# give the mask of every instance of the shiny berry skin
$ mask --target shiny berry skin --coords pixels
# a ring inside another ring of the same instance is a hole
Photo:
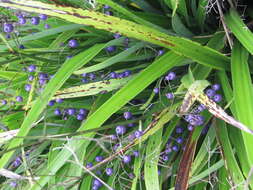
[[[157,94],[159,93],[159,88],[154,88],[153,91],[156,95]]]
[[[70,115],[74,115],[76,113],[76,109],[72,108],[68,108],[70,109],[67,109],[67,114]]]
[[[209,98],[211,98],[215,95],[215,91],[212,89],[207,89],[205,93]]]
[[[111,72],[109,75],[111,79],[116,79],[117,77],[117,73],[115,72]]]
[[[213,96],[213,100],[218,103],[219,102],[223,101],[222,100],[222,96],[219,94],[217,94]]]
[[[216,91],[218,91],[220,89],[220,85],[218,84],[214,84],[214,86],[213,84],[211,88]]]
[[[177,152],[179,149],[180,148],[176,145],[175,144],[172,148],[173,151]]]
[[[73,39],[68,42],[69,47],[74,48],[78,47],[79,45],[77,41],[78,40]]]
[[[176,78],[176,74],[173,72],[169,72],[165,78],[165,80],[166,80],[170,81],[175,79]]]
[[[32,17],[31,20],[31,24],[36,25],[38,25],[40,22],[40,18],[38,17]]]
[[[48,106],[53,106],[55,103],[54,99],[53,101],[52,99],[50,102],[49,100]]]
[[[110,53],[115,51],[116,50],[116,46],[110,46],[106,48],[106,51]]]
[[[182,144],[183,142],[183,138],[182,137],[178,137],[176,140],[176,141],[178,144]]]
[[[79,108],[79,113],[85,115],[87,115],[88,111],[88,110],[81,108],[80,110]]]
[[[16,101],[18,102],[22,102],[23,100],[22,96],[16,96]]]
[[[40,14],[39,17],[41,20],[47,20],[48,16],[47,18],[47,15],[43,14]]]
[[[30,85],[32,84],[25,84],[25,91],[29,92],[30,91],[32,86]]]
[[[106,168],[106,175],[111,176],[113,173],[113,168]]]
[[[99,180],[95,179],[94,178],[93,185],[96,186],[101,187],[102,185],[102,184]]]
[[[143,134],[143,132],[138,130],[136,132],[135,130],[134,136],[135,134],[135,138],[140,138]]]
[[[102,156],[96,156],[95,159],[96,162],[100,162],[105,158]]]
[[[123,158],[123,162],[126,164],[131,162],[131,156],[129,155],[124,155]]]
[[[64,101],[62,99],[58,98],[54,101],[56,101],[56,103],[62,103]]]
[[[57,108],[54,110],[54,114],[58,116],[61,115],[61,112],[59,108]]]
[[[168,155],[163,155],[162,157],[163,161],[168,161],[169,159]]]
[[[132,113],[130,112],[124,112],[124,118],[127,119],[131,119],[132,117]]]
[[[163,50],[159,50],[157,54],[159,56],[163,55],[164,53],[164,51]]]
[[[165,94],[168,100],[169,98],[170,100],[174,98],[174,94],[172,93],[168,93],[166,94]]]
[[[126,131],[126,130],[125,126],[120,126],[122,125],[116,127],[116,134],[121,135],[123,135]]]
[[[80,120],[84,120],[85,116],[86,115],[81,114],[77,114],[77,117],[76,115],[77,120],[82,121]]]
[[[1,100],[1,104],[4,105],[8,104],[7,103],[7,101],[5,100]]]
[[[35,76],[30,75],[28,78],[29,81],[33,81],[34,77]]]
[[[3,27],[4,32],[9,33],[13,32],[14,28],[12,24],[5,23]]]
[[[34,72],[36,70],[36,66],[34,65],[30,65],[27,67],[27,71],[30,72]]]
[[[26,19],[23,17],[19,17],[18,22],[18,23],[22,25],[26,24]]]
[[[125,78],[126,77],[127,77],[131,75],[131,71],[129,70],[127,70],[123,72]]]

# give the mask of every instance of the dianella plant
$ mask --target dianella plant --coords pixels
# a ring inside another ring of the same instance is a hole
[[[63,189],[76,190],[196,190],[228,190],[232,189],[253,190],[253,87],[251,78],[253,58],[253,8],[249,1],[237,0],[54,0],[0,0],[0,165],[0,189],[7,190],[15,189],[26,190],[59,190]]]

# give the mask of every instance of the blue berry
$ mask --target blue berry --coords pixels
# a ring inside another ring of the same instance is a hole
[[[116,127],[116,134],[121,135],[123,135],[126,131],[126,130],[125,126],[122,126],[120,125]]]
[[[137,130],[136,132],[135,130],[134,136],[135,134],[135,138],[140,138],[143,134],[143,132],[139,130]]]
[[[18,157],[13,161],[12,165],[15,167],[18,167],[21,163],[22,161],[20,157]]]
[[[41,20],[47,20],[47,15],[43,14],[40,14],[39,17]]]
[[[76,109],[72,108],[68,108],[70,109],[67,109],[67,114],[70,115],[74,115],[76,113]]]
[[[209,98],[211,98],[215,95],[215,91],[212,89],[207,89],[205,93]]]
[[[217,94],[213,96],[213,100],[216,102],[221,102],[222,100],[222,96],[219,94]]]
[[[112,11],[105,11],[105,14],[111,16],[113,15]]]
[[[43,80],[47,80],[48,79],[48,75],[45,73],[39,73],[38,78]]]
[[[88,111],[88,110],[81,108],[80,110],[79,108],[79,113],[85,115],[87,115]]]
[[[74,48],[78,47],[79,44],[78,44],[77,40],[73,39],[68,42],[69,47]]]
[[[96,186],[101,187],[102,185],[102,184],[99,180],[95,179],[94,178],[93,185],[94,186]]]
[[[166,80],[170,81],[175,79],[176,78],[176,74],[173,72],[169,72],[165,78],[165,80]]]
[[[54,114],[58,116],[61,115],[61,112],[59,108],[57,108],[54,110]]]
[[[1,103],[2,105],[6,105],[7,103],[7,101],[6,100],[2,100]]]
[[[93,73],[89,73],[88,76],[90,79],[91,80],[95,80],[96,79],[96,75]]]
[[[218,84],[214,84],[214,86],[213,84],[211,88],[216,91],[218,91],[220,89],[220,85]]]
[[[162,157],[163,161],[168,161],[169,159],[168,155],[163,155]]]
[[[179,134],[183,133],[183,128],[179,127],[176,128],[176,133]]]
[[[109,74],[110,78],[115,79],[117,78],[117,73],[116,72],[112,72]]]
[[[31,20],[31,24],[36,25],[38,25],[40,22],[40,18],[38,17],[32,17]]]
[[[18,182],[12,181],[9,183],[10,186],[14,188],[17,187],[18,184],[16,183]]]
[[[25,91],[29,92],[30,91],[32,86],[30,85],[32,84],[25,84]]]
[[[96,162],[100,162],[105,158],[102,156],[96,156],[95,159]]]
[[[27,67],[27,71],[30,72],[34,72],[36,70],[36,66],[34,65],[30,65]]]
[[[106,48],[106,51],[110,53],[115,51],[116,50],[116,46],[110,46]]]
[[[159,93],[159,88],[154,88],[153,91],[156,95],[157,94]]]
[[[9,39],[11,38],[11,35],[10,34],[6,34],[6,38]]]
[[[77,114],[77,117],[76,115],[77,120],[82,121],[80,120],[84,120],[85,116],[86,115],[81,114]]]
[[[172,151],[171,147],[166,147],[165,152],[167,154],[172,152]]]
[[[3,27],[4,32],[9,33],[13,32],[14,28],[12,24],[5,23]]]
[[[90,162],[86,164],[86,168],[90,168],[94,165]]]
[[[16,101],[18,102],[22,102],[23,100],[22,96],[16,96]]]
[[[104,7],[102,8],[106,9],[110,9],[110,6],[108,5],[104,5]]]
[[[131,162],[131,156],[129,155],[124,155],[123,158],[123,162],[126,164]]]
[[[113,174],[113,168],[106,168],[106,173],[109,177],[110,176]]]
[[[43,86],[44,85],[45,85],[47,81],[44,79],[39,79],[39,85]]]
[[[176,141],[178,144],[182,144],[183,142],[183,138],[182,137],[178,137],[176,140]]]
[[[194,126],[199,126],[203,124],[204,122],[204,117],[200,115],[194,115],[189,121],[190,124]]]
[[[139,151],[133,151],[134,158],[135,157],[139,157]]]
[[[165,94],[168,100],[169,99],[173,99],[174,98],[174,94],[172,93],[169,93]]]
[[[127,119],[131,119],[132,117],[132,113],[130,112],[124,112],[124,118]]]
[[[187,128],[189,131],[193,131],[194,127],[195,126],[189,125],[188,124]]]
[[[53,106],[55,103],[54,99],[53,101],[52,99],[50,102],[49,100],[48,106]]]
[[[45,24],[44,27],[46,29],[48,29],[52,27],[48,24]]]
[[[62,99],[58,98],[54,101],[56,101],[56,103],[62,103],[64,101]]]
[[[83,83],[88,83],[88,80],[86,78],[82,78],[81,81]]]
[[[131,71],[129,70],[127,70],[123,72],[125,78],[126,77],[127,77],[131,75]]]
[[[18,21],[20,25],[21,24],[22,25],[26,24],[26,19],[23,17],[19,17]]]
[[[35,76],[30,75],[28,78],[29,81],[33,81],[34,77]]]
[[[164,53],[164,51],[163,50],[159,50],[157,54],[159,56],[163,55]]]
[[[130,127],[134,127],[135,126],[134,123],[130,123],[126,126]]]
[[[117,139],[116,135],[110,135],[110,139],[113,141],[117,140]]]
[[[19,49],[25,49],[25,46],[21,44],[20,46],[19,44]]]
[[[176,145],[175,144],[172,148],[173,151],[177,152],[179,149],[180,148]]]

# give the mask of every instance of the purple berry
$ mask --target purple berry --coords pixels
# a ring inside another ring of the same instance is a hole
[[[73,39],[68,42],[69,47],[74,48],[78,47],[79,44],[78,44],[77,40]]]
[[[157,54],[159,56],[163,55],[164,53],[164,51],[163,50],[159,50]]]
[[[124,118],[127,119],[127,120],[132,118],[132,113],[130,112],[124,112]]]
[[[105,158],[102,156],[96,156],[95,159],[96,162],[100,162]]]
[[[90,162],[86,164],[86,168],[90,168],[94,165]]]
[[[115,51],[116,50],[116,46],[110,46],[106,48],[106,51],[110,53]]]
[[[43,86],[44,85],[45,85],[47,81],[44,79],[39,79],[39,85]]]
[[[122,126],[120,125],[116,127],[116,134],[121,135],[123,135],[126,131],[126,130],[125,126]]]
[[[58,98],[54,101],[56,101],[56,103],[62,103],[64,101],[62,99]]]
[[[105,9],[109,9],[112,8],[108,5],[104,5],[103,9],[104,8]]]
[[[174,94],[172,93],[168,93],[166,94],[165,94],[168,100],[169,98],[170,100],[174,98]]]
[[[199,113],[205,110],[207,108],[202,104],[200,104],[197,108],[197,112]]]
[[[13,32],[14,28],[12,24],[5,23],[3,27],[4,32],[9,33]]]
[[[18,102],[22,102],[23,100],[22,96],[16,96],[16,101]]]
[[[30,65],[27,67],[27,71],[30,72],[34,72],[36,70],[36,66],[34,65]]]
[[[88,80],[86,78],[82,78],[81,81],[83,83],[88,83]]]
[[[166,147],[165,152],[167,154],[171,153],[172,151],[171,147]]]
[[[143,134],[143,132],[139,130],[137,130],[136,132],[135,130],[134,136],[135,134],[135,138],[140,138]]]
[[[111,168],[106,168],[106,173],[109,177],[110,176],[113,174],[113,169]]]
[[[183,128],[179,127],[176,128],[176,133],[179,134],[183,133]]]
[[[13,161],[12,165],[15,167],[18,167],[21,163],[22,161],[20,157],[18,157]]]
[[[117,140],[117,136],[115,135],[110,135],[110,139],[113,141]]]
[[[2,100],[1,103],[2,105],[6,105],[7,103],[7,101],[6,100]]]
[[[213,96],[213,100],[216,102],[221,102],[222,100],[222,96],[219,94],[217,94]]]
[[[32,84],[25,84],[25,91],[29,92],[30,91],[32,86],[30,85]]]
[[[188,124],[187,128],[189,131],[193,131],[194,127],[195,126],[189,125]]]
[[[199,126],[203,124],[204,122],[204,117],[200,115],[194,115],[189,121],[190,124],[194,126]]]
[[[9,39],[11,38],[11,35],[10,34],[6,34],[6,38]]]
[[[117,73],[115,72],[111,72],[109,75],[110,78],[115,79],[117,78]]]
[[[29,81],[33,81],[34,77],[35,76],[30,75],[28,78]]]
[[[48,29],[52,27],[48,24],[45,24],[44,27],[46,29]]]
[[[76,113],[76,109],[72,108],[68,108],[70,109],[67,109],[67,114],[70,115],[74,115]]]
[[[134,127],[135,126],[134,123],[130,123],[126,126],[130,127]]]
[[[40,22],[40,18],[38,17],[32,17],[31,20],[31,24],[36,25],[38,25]]]
[[[85,109],[81,108],[80,110],[79,108],[79,113],[85,115],[87,115],[88,111],[89,110]]]
[[[84,120],[85,116],[86,115],[81,114],[77,114],[76,118],[78,118],[76,119],[80,121]]]
[[[25,49],[25,46],[21,44],[20,46],[19,44],[19,49]]]
[[[129,155],[124,155],[123,158],[123,162],[126,164],[131,162],[131,156]]]
[[[182,137],[178,137],[176,140],[176,141],[178,144],[182,144],[183,142],[183,138]]]
[[[105,11],[105,14],[109,16],[112,16],[113,15],[112,11]]]
[[[162,158],[162,160],[166,162],[166,161],[170,160],[169,159],[168,155],[163,155]]]
[[[213,86],[211,87],[214,91],[218,91],[220,89],[220,85],[218,84],[213,84],[215,85],[211,85]]]
[[[54,100],[50,100],[48,104],[48,106],[52,106],[56,103],[55,102]]]
[[[175,144],[172,148],[173,151],[177,152],[179,149],[180,148],[176,145]]]
[[[48,75],[45,73],[39,73],[38,79],[39,78],[40,79],[47,80],[48,79]]]
[[[96,79],[96,75],[93,73],[89,73],[88,76],[90,79],[91,80],[95,80]]]
[[[135,157],[139,157],[139,151],[133,151],[134,158]]]
[[[17,188],[17,182],[13,181],[12,180],[9,184],[10,186],[15,188],[16,186]]]
[[[47,20],[47,15],[43,14],[40,14],[39,17],[41,20]]]
[[[159,93],[159,88],[154,88],[153,91],[156,95],[157,94]]]
[[[93,185],[96,186],[101,187],[102,185],[102,184],[99,180],[95,179],[94,178]]]
[[[209,98],[211,98],[215,95],[215,91],[212,89],[207,89],[205,93]]]
[[[176,74],[173,72],[169,72],[165,78],[165,80],[166,80],[170,81],[175,79],[176,78]]]
[[[26,24],[26,19],[23,17],[19,17],[18,21],[20,25],[21,24],[22,25]]]
[[[59,108],[57,108],[54,110],[54,114],[58,116],[61,115],[61,112]]]
[[[129,70],[127,70],[123,72],[125,78],[126,77],[127,77],[131,75],[131,71]]]

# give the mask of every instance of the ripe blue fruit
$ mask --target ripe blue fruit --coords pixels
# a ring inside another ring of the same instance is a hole
[[[38,25],[40,22],[40,18],[38,17],[32,17],[31,20],[31,24],[36,25]]]
[[[59,108],[57,108],[54,110],[54,114],[58,116],[59,115],[61,115],[61,112]]]
[[[115,51],[116,50],[116,46],[108,46],[106,49],[106,51],[110,53]]]
[[[174,98],[174,94],[172,93],[169,93],[165,94],[168,100],[169,99],[173,99]]]
[[[23,101],[23,97],[21,96],[16,96],[16,101],[18,102],[22,102]]]
[[[36,70],[36,66],[34,65],[30,65],[27,67],[27,71],[30,72],[34,72]]]
[[[222,98],[223,97],[219,94],[217,94],[213,96],[213,100],[216,102],[221,102]]]
[[[47,15],[43,14],[40,14],[39,17],[41,20],[47,20]]]
[[[85,116],[86,115],[81,114],[77,114],[77,117],[76,115],[77,120],[82,121],[80,120],[84,120]]]
[[[131,162],[131,156],[129,155],[124,155],[123,158],[123,162],[126,164]]]
[[[113,168],[106,168],[106,173],[109,177],[110,176],[113,174]]]
[[[18,22],[18,23],[22,25],[26,24],[26,19],[23,17],[19,17]]]
[[[207,89],[205,93],[209,98],[212,98],[215,94],[215,90],[211,89]]]
[[[153,91],[156,95],[157,94],[159,93],[159,88],[154,88]]]
[[[116,134],[121,135],[123,135],[126,131],[126,130],[125,126],[122,126],[120,125],[116,127]]]
[[[127,119],[131,119],[132,117],[132,113],[130,112],[124,112],[124,118]]]
[[[79,44],[78,44],[77,40],[73,39],[68,42],[69,47],[74,48],[78,47]]]
[[[9,33],[13,32],[14,28],[12,24],[5,23],[3,27],[4,32]]]
[[[25,91],[29,92],[31,89],[31,84],[25,84]]]

